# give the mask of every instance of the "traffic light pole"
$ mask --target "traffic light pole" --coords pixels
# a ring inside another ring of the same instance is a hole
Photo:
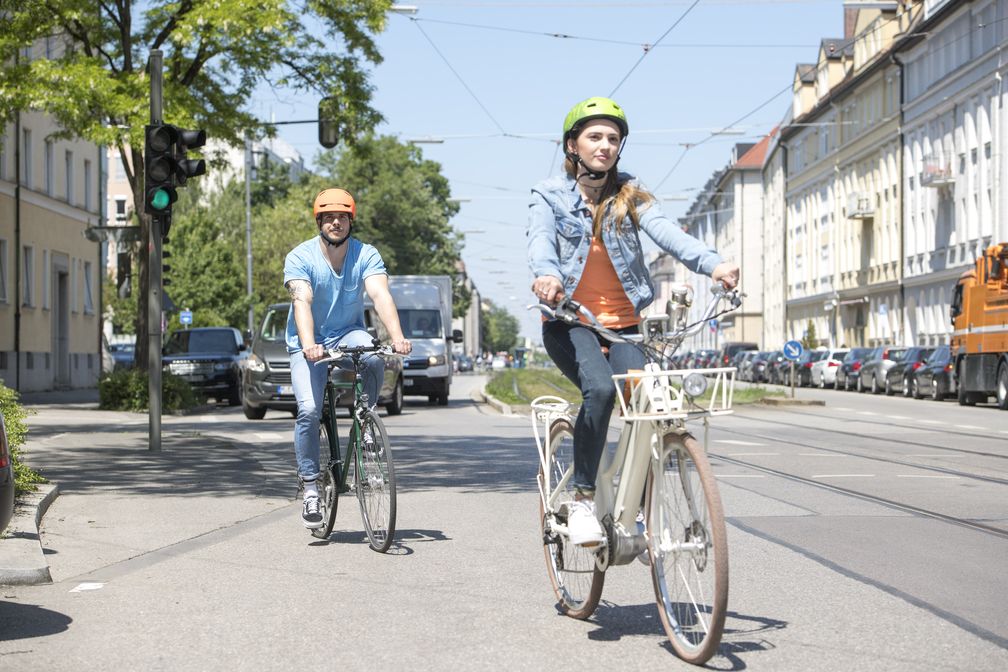
[[[148,268],[149,287],[148,308],[148,341],[149,451],[161,452],[162,369],[162,229],[160,217],[146,214],[149,224],[148,251],[149,255]],[[150,90],[150,125],[157,125],[163,123],[162,114],[162,76],[163,58],[161,50],[151,50],[149,62]]]

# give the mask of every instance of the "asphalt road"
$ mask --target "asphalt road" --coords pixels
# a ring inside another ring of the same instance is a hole
[[[446,409],[410,399],[402,416],[385,418],[396,449],[399,490],[398,542],[387,556],[368,550],[355,500],[342,499],[334,535],[328,543],[314,539],[301,527],[294,489],[290,415],[271,413],[261,422],[246,421],[239,410],[221,408],[200,416],[166,418],[166,451],[152,457],[126,438],[147,426],[145,416],[44,408],[34,418],[30,452],[54,479],[70,484],[45,517],[41,536],[55,582],[50,586],[0,587],[0,670],[159,669],[169,670],[291,669],[532,669],[609,665],[632,669],[688,669],[670,650],[658,619],[648,569],[637,563],[609,570],[599,611],[584,623],[558,615],[546,574],[537,527],[536,458],[527,417],[501,415],[469,398],[481,377],[460,376]],[[709,446],[729,521],[731,589],[724,642],[709,667],[727,670],[1002,670],[1008,668],[1008,584],[1003,577],[1008,550],[1008,414],[988,408],[828,391],[801,391],[800,396],[827,399],[826,407],[743,407],[714,425]]]

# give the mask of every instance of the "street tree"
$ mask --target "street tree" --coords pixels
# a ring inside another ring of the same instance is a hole
[[[339,103],[331,113],[347,141],[373,127],[382,117],[372,106],[366,66],[382,61],[372,37],[382,29],[391,0],[323,0],[294,4],[281,0],[191,0],[97,3],[87,0],[0,0],[0,118],[0,123],[8,124],[18,110],[38,110],[52,115],[63,131],[56,137],[77,137],[117,149],[131,187],[135,206],[143,203],[143,128],[149,120],[149,75],[145,70],[151,50],[163,51],[163,119],[182,128],[205,128],[209,137],[240,145],[246,134],[259,135],[265,130],[246,105],[260,85],[334,97]],[[147,334],[147,292],[139,292],[136,333]],[[22,52],[44,39],[58,47],[45,57],[29,59]],[[148,274],[146,255],[139,255],[138,287],[147,288]],[[147,362],[146,339],[138,339],[136,362]],[[141,241],[149,240],[149,219],[141,217]]]
[[[504,308],[486,299],[489,309],[482,310],[481,319],[482,330],[481,337],[481,348],[491,352],[508,351],[518,343],[519,321]]]

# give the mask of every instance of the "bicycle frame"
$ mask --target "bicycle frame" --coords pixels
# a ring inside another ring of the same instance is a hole
[[[325,422],[332,431],[328,432],[331,457],[330,468],[334,469],[335,476],[334,480],[338,486],[338,492],[342,494],[349,490],[346,482],[349,472],[350,460],[356,457],[361,432],[359,414],[359,410],[365,406],[362,401],[363,391],[363,380],[355,360],[355,377],[352,386],[338,385],[333,381],[332,375],[335,364],[329,362],[324,397],[325,401],[323,415],[320,421]],[[352,423],[348,434],[347,451],[346,455],[342,456],[336,417],[336,404],[341,395],[340,389],[352,389],[353,401],[350,411]]]

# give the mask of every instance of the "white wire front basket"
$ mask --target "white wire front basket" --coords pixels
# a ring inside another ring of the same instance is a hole
[[[736,371],[735,367],[679,370],[661,370],[648,365],[647,369],[612,376],[623,420],[629,422],[671,420],[686,420],[707,416],[731,414]],[[687,395],[683,388],[684,379],[692,375],[700,375],[707,381],[706,390],[694,398]]]

